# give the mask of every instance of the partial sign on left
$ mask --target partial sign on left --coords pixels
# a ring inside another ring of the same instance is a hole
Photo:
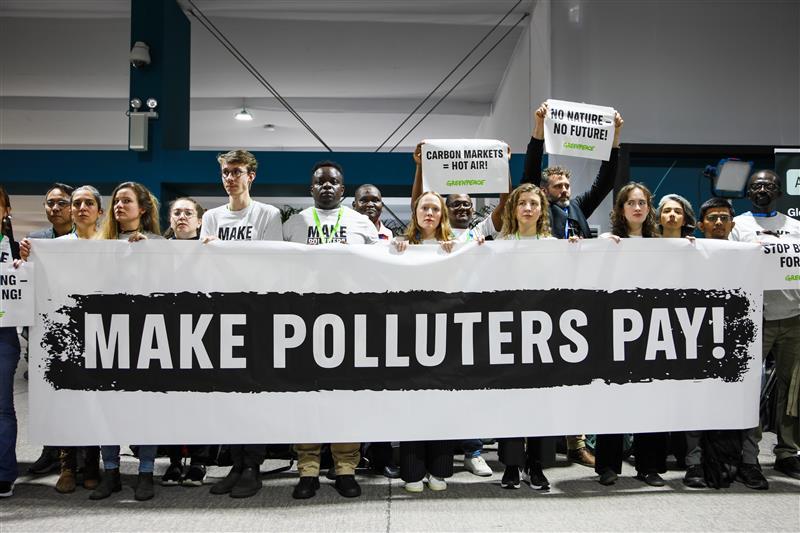
[[[34,308],[35,303],[34,284],[34,263],[24,263],[18,268],[14,268],[13,263],[8,263],[0,263],[0,327],[30,326],[34,324],[35,317]]]

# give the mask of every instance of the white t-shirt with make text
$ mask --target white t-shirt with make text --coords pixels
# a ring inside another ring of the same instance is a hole
[[[283,227],[283,237],[284,241],[313,245],[328,243],[363,244],[375,244],[378,240],[378,233],[372,221],[367,217],[346,206],[340,206],[339,208],[327,210],[310,207],[305,209],[289,218]],[[314,217],[315,210],[319,220],[319,229]],[[339,215],[341,209],[341,218]]]
[[[206,211],[203,216],[200,237],[213,236],[221,240],[282,240],[281,214],[278,209],[270,205],[255,201],[251,201],[250,205],[244,209],[237,211],[232,211],[225,205]]]

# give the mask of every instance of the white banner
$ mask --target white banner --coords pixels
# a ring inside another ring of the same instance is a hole
[[[544,120],[545,136],[545,151],[549,154],[554,154],[601,160],[609,160],[613,142],[615,110],[613,108],[573,102],[548,99],[548,113]]]
[[[509,191],[509,153],[507,144],[497,140],[471,139],[434,139],[424,141],[421,154],[422,162],[423,190],[437,192],[443,195],[452,194],[505,193]]]
[[[402,255],[387,246],[300,245],[278,242],[219,242],[203,245],[195,241],[38,241],[32,254],[37,266],[37,321],[30,340],[30,441],[57,445],[106,444],[357,442],[598,433],[644,432],[712,428],[749,428],[757,425],[761,369],[761,287],[756,272],[762,260],[759,246],[733,242],[675,239],[629,239],[617,244],[610,240],[462,243],[449,255],[434,246],[412,246]]]
[[[800,239],[784,236],[779,239],[762,244],[763,257],[764,261],[761,270],[764,280],[764,289],[769,290],[800,289]]]
[[[18,268],[14,268],[11,262],[0,263],[0,327],[8,327],[29,326],[33,325],[35,320],[34,269],[34,263],[24,263]]]

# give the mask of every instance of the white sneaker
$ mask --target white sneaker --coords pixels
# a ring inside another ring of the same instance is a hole
[[[464,463],[465,468],[474,475],[484,477],[488,477],[494,475],[492,470],[485,461],[482,456],[465,458]]]
[[[404,488],[407,492],[416,493],[421,493],[424,488],[423,482],[422,480],[414,482],[405,482]]]
[[[440,478],[430,475],[427,476],[427,481],[429,489],[433,491],[443,491],[447,489],[447,483],[444,479]]]

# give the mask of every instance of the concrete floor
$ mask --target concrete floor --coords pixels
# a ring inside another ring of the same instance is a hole
[[[299,502],[290,498],[297,471],[263,477],[264,489],[253,498],[242,500],[210,495],[207,488],[156,487],[156,498],[147,502],[135,502],[131,485],[135,479],[136,459],[123,457],[123,491],[102,502],[88,501],[89,491],[79,488],[74,494],[60,495],[54,489],[57,473],[35,478],[24,473],[18,480],[13,498],[0,500],[0,531],[238,531],[249,530],[280,531],[562,531],[800,531],[800,482],[772,470],[775,435],[767,432],[761,445],[761,461],[770,484],[770,491],[753,491],[738,483],[725,490],[689,489],[682,485],[683,471],[672,470],[664,476],[668,483],[664,488],[651,488],[632,478],[635,470],[626,464],[623,478],[613,487],[601,487],[592,469],[568,463],[561,455],[558,465],[545,471],[553,487],[546,494],[523,486],[520,490],[504,490],[499,487],[502,468],[493,449],[484,453],[495,474],[492,478],[479,478],[462,469],[460,456],[456,456],[456,473],[445,492],[435,493],[428,490],[417,496],[404,492],[401,481],[375,477],[360,477],[363,497],[349,501],[340,497],[327,479],[314,499]],[[23,362],[18,372],[15,394],[20,430],[17,450],[21,473],[37,458],[41,448],[26,443],[28,403],[26,382],[22,378]],[[208,482],[225,475],[228,468],[211,467]],[[261,468],[265,471],[287,463],[267,460]],[[169,461],[159,458],[156,473],[161,475]]]

